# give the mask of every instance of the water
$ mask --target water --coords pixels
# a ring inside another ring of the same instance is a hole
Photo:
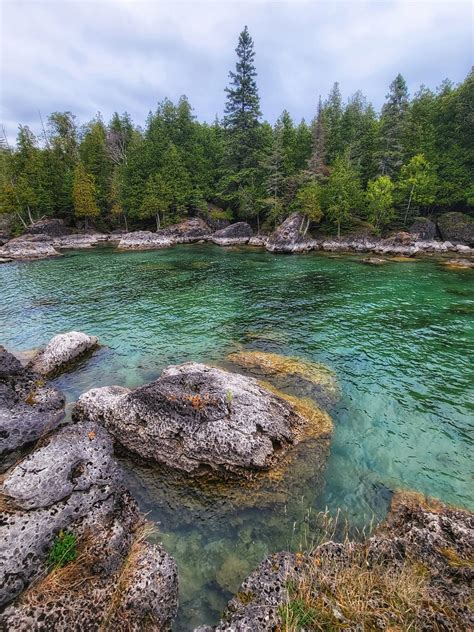
[[[240,349],[260,349],[322,362],[336,371],[343,395],[331,412],[336,426],[324,481],[316,471],[313,452],[304,450],[279,490],[279,496],[250,507],[237,506],[225,499],[203,500],[195,490],[177,487],[164,473],[123,458],[129,483],[144,510],[156,521],[162,541],[178,562],[181,586],[181,606],[176,628],[181,631],[217,619],[231,593],[267,553],[287,547],[298,548],[308,531],[312,515],[326,507],[334,514],[339,510],[360,530],[385,515],[392,491],[399,487],[412,488],[474,510],[471,461],[472,420],[474,276],[471,270],[448,271],[434,261],[400,262],[378,267],[364,265],[358,257],[322,255],[277,256],[258,250],[192,245],[159,251],[119,253],[110,248],[70,252],[62,258],[0,267],[0,341],[13,351],[41,346],[58,332],[76,329],[97,335],[105,346],[89,360],[56,381],[71,402],[92,386],[115,384],[134,387],[157,377],[166,365],[192,360],[222,364],[228,353]]]

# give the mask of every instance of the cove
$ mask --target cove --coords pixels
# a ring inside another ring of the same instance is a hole
[[[157,377],[165,366],[191,360],[224,365],[228,354],[243,349],[267,351],[323,363],[335,371],[343,396],[330,412],[336,426],[324,480],[309,477],[303,493],[282,481],[282,502],[267,503],[261,507],[228,506],[225,502],[203,505],[196,502],[192,490],[172,490],[165,474],[126,458],[122,459],[130,485],[142,507],[157,524],[160,538],[179,565],[182,601],[176,629],[189,630],[192,626],[217,620],[230,595],[249,571],[269,552],[298,547],[312,513],[328,508],[332,514],[339,510],[359,530],[384,516],[392,491],[400,486],[415,489],[458,505],[474,509],[470,461],[472,445],[470,438],[473,332],[474,291],[472,270],[446,270],[435,261],[394,262],[378,267],[365,266],[358,257],[317,254],[279,256],[248,248],[223,249],[212,245],[192,245],[157,251],[118,253],[111,248],[66,253],[62,258],[0,267],[0,326],[2,343],[16,351],[42,345],[58,332],[76,329],[98,336],[105,346],[73,372],[55,380],[71,402],[91,387],[112,384],[134,387]],[[311,470],[311,453],[300,456],[305,468]]]

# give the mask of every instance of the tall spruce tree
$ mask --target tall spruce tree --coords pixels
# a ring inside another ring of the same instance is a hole
[[[261,114],[260,109],[260,101],[256,81],[257,74],[254,63],[255,54],[253,41],[246,26],[240,34],[236,51],[238,59],[235,72],[229,71],[230,83],[225,90],[227,97],[225,108],[224,124],[227,134],[227,166],[236,171],[257,166],[259,158],[259,131]]]
[[[308,164],[308,169],[319,181],[328,175],[328,169],[326,163],[326,136],[323,118],[323,107],[320,95],[318,102],[317,116],[313,124],[312,137],[312,144],[311,155]]]
[[[379,151],[378,160],[379,172],[383,175],[388,175],[392,178],[397,175],[404,161],[404,148],[403,144],[407,121],[407,116],[409,104],[409,99],[407,87],[405,80],[399,73],[390,86],[390,90],[386,98],[387,100],[383,107],[380,122]]]

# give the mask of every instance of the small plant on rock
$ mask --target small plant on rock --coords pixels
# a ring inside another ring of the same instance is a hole
[[[52,547],[48,556],[48,564],[54,568],[60,568],[65,566],[69,563],[75,561],[77,557],[77,539],[74,534],[61,530],[54,540]]]

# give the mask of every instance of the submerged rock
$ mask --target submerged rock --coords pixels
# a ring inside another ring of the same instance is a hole
[[[438,217],[437,222],[440,233],[443,240],[458,243],[469,245],[469,246],[474,245],[474,219],[470,216],[466,214],[458,212],[450,212],[441,215]]]
[[[152,630],[168,630],[177,608],[177,574],[175,562],[160,546],[151,545],[144,541],[143,520],[133,499],[119,481],[119,473],[112,455],[112,439],[102,427],[92,423],[82,423],[62,429],[41,447],[6,474],[2,486],[0,603],[6,607],[0,617],[0,628],[12,630],[37,629],[76,629],[93,630],[112,629],[141,630],[152,621]],[[77,556],[62,568],[53,568],[48,557],[57,537],[65,533],[70,534],[76,544]]]
[[[474,261],[466,259],[452,259],[441,263],[446,267],[450,269],[470,269],[474,268]]]
[[[386,259],[375,257],[368,257],[363,259],[362,258],[362,263],[368,264],[371,265],[376,265],[376,266],[385,264],[387,261]]]
[[[267,379],[275,384],[279,388],[289,389],[296,392],[300,395],[311,397],[321,406],[325,408],[332,406],[339,398],[339,388],[334,371],[321,364],[298,358],[260,351],[240,351],[229,354],[226,359],[232,363],[247,370],[257,377]]]
[[[304,231],[307,221],[304,215],[297,213],[292,213],[269,237],[266,244],[266,249],[271,252],[280,253],[292,253],[305,251],[311,249],[310,240],[305,236]]]
[[[2,457],[1,471],[10,466],[19,455],[18,451],[42,437],[57,427],[64,417],[64,410],[65,400],[62,394],[56,389],[46,384],[30,371],[26,370],[14,356],[0,346],[0,457]]]
[[[222,621],[216,626],[202,626],[194,632],[221,632],[258,630],[264,632],[282,629],[289,621],[299,628],[304,626],[303,622],[319,621],[321,628],[360,629],[362,611],[367,629],[387,629],[390,625],[405,630],[407,625],[416,629],[466,630],[474,626],[474,616],[470,607],[473,557],[474,553],[474,515],[470,512],[450,507],[416,493],[395,493],[390,512],[385,523],[365,542],[326,543],[307,553],[278,553],[266,558],[243,583],[228,605]],[[355,602],[360,605],[356,610],[352,607]]]
[[[65,370],[67,366],[79,359],[82,356],[98,347],[99,342],[97,337],[88,335],[82,332],[73,331],[56,335],[49,342],[44,349],[39,352],[33,359],[29,365],[32,370],[43,376],[49,376],[57,374]]]
[[[288,397],[283,398],[254,379],[195,363],[166,368],[159,379],[133,391],[118,387],[108,387],[93,389],[80,397],[72,413],[75,420],[90,419],[102,423],[123,446],[134,453],[184,472],[198,476],[211,473],[225,478],[229,475],[251,477],[255,472],[268,470],[276,466],[295,445],[305,438],[316,437],[327,439],[332,429],[331,419],[320,411],[303,406],[299,407]]]
[[[215,232],[212,236],[213,243],[221,246],[240,245],[248,243],[253,234],[252,228],[245,222],[237,222]]]

